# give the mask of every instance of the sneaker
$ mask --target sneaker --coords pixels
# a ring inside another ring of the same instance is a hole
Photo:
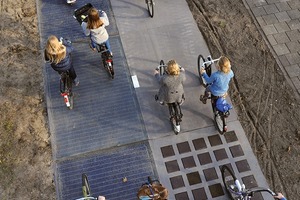
[[[75,78],[75,80],[73,82],[75,86],[78,86],[79,85],[79,81],[78,78]]]
[[[89,43],[90,48],[94,51],[96,51],[96,48],[93,47],[91,43]]]
[[[204,104],[208,103],[207,102],[207,97],[204,97],[204,95],[200,95],[200,101]]]

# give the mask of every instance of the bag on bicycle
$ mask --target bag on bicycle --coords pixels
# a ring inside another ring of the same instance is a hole
[[[143,184],[139,190],[137,195],[138,199],[143,200],[167,200],[168,196],[168,190],[163,186],[159,183],[154,183],[152,184]]]
[[[216,107],[218,111],[222,112],[226,112],[233,108],[226,100],[227,99],[220,97],[222,98],[218,98],[216,102]]]

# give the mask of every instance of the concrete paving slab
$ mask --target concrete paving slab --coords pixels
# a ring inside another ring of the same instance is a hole
[[[156,1],[154,18],[150,19],[147,15],[138,14],[143,12],[146,8],[144,1],[135,1],[113,1],[112,6],[115,14],[116,22],[118,27],[131,74],[138,76],[140,87],[136,90],[147,132],[149,139],[156,138],[169,134],[173,134],[169,121],[168,110],[166,106],[161,106],[154,101],[154,97],[158,90],[159,86],[153,75],[154,69],[158,66],[161,59],[166,62],[171,59],[175,59],[180,65],[186,69],[186,73],[187,79],[184,85],[186,100],[182,108],[183,115],[182,130],[184,132],[207,126],[211,126],[213,123],[211,119],[211,111],[209,106],[202,105],[199,100],[200,93],[203,94],[203,88],[200,87],[197,69],[197,58],[200,53],[205,56],[209,55],[206,44],[196,25],[194,20],[187,6],[186,2],[178,1]],[[132,5],[126,13],[122,11],[123,7],[128,4]],[[234,114],[230,117],[236,118]],[[136,41],[143,41],[137,43]]]
[[[170,199],[182,200],[185,199],[216,199],[223,200],[227,198],[223,186],[220,168],[221,166],[230,164],[238,178],[244,181],[246,187],[256,186],[269,187],[262,173],[245,134],[239,122],[235,121],[229,123],[230,131],[223,136],[219,135],[213,127],[209,127],[196,130],[175,136],[168,136],[150,141],[150,145],[154,156],[155,165],[158,172],[160,181],[168,188],[172,188],[170,191]],[[254,199],[274,199],[268,194],[262,194],[262,196],[255,196]],[[256,184],[247,182],[249,178]],[[201,197],[196,195],[201,191]],[[213,188],[219,188],[216,192]]]

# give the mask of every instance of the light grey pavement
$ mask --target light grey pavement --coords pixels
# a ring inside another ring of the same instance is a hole
[[[257,23],[260,29],[262,34],[268,43],[277,62],[281,67],[286,76],[286,79],[290,82],[299,98],[300,92],[300,24],[300,0],[244,0],[245,4],[248,8],[254,19]]]
[[[73,54],[75,68],[82,83],[73,90],[76,94],[75,105],[72,111],[66,110],[58,91],[58,75],[45,64],[45,84],[49,121],[52,143],[55,180],[58,199],[73,199],[81,197],[81,173],[88,173],[93,194],[101,194],[106,196],[108,200],[134,199],[139,186],[144,183],[148,175],[157,175],[161,181],[170,191],[170,200],[215,199],[222,200],[227,199],[220,176],[220,165],[230,165],[238,176],[250,187],[258,185],[264,187],[268,186],[234,110],[231,112],[228,125],[230,132],[224,136],[219,135],[214,127],[210,104],[204,105],[198,100],[203,90],[200,86],[197,74],[197,58],[199,54],[206,56],[210,54],[206,44],[193,18],[186,2],[181,0],[164,0],[156,1],[154,18],[149,18],[144,0],[89,1],[96,7],[107,11],[111,23],[108,29],[113,52],[116,75],[115,80],[110,80],[101,66],[99,55],[92,53],[88,46],[88,40],[83,38],[79,25],[71,16],[73,11],[86,3],[78,1],[72,8],[60,0],[37,0],[42,47],[50,33],[58,36],[71,37],[75,50]],[[154,96],[158,90],[158,85],[152,73],[161,59],[165,60],[176,59],[178,63],[186,69],[187,80],[184,85],[186,100],[182,108],[183,115],[182,132],[175,136],[171,129],[167,107],[158,105],[154,100]],[[138,79],[139,87],[135,88],[131,79],[134,74]],[[274,199],[268,195],[256,196],[256,199]],[[122,176],[128,178],[127,184],[121,181]]]
[[[111,3],[131,75],[137,76],[140,87],[136,88],[136,92],[153,154],[156,168],[161,182],[170,189],[170,199],[206,199],[225,199],[224,194],[221,188],[220,166],[224,164],[231,164],[238,176],[248,183],[256,181],[259,186],[268,186],[263,176],[235,112],[233,111],[229,119],[229,128],[237,138],[234,143],[226,142],[223,136],[218,135],[213,125],[211,108],[209,104],[205,105],[199,102],[199,95],[204,92],[199,83],[197,72],[197,58],[199,54],[207,56],[209,52],[206,44],[197,26],[185,1],[173,0],[156,1],[154,19],[145,17],[145,8],[144,1],[136,0],[125,0],[121,1],[112,1]],[[161,106],[154,101],[154,96],[158,90],[158,85],[153,76],[154,69],[162,58],[166,62],[171,59],[175,59],[180,65],[186,69],[187,80],[184,86],[186,99],[182,109],[184,115],[182,125],[182,132],[176,136],[172,131],[168,119],[168,110],[166,106]],[[204,141],[205,147],[197,149],[198,141]],[[242,151],[241,156],[234,156],[238,148]],[[265,195],[263,199],[274,199],[268,195]],[[248,169],[244,171],[238,168],[244,168]],[[250,176],[253,180],[247,182]],[[215,140],[221,143],[214,144]],[[172,151],[171,155],[164,156]],[[123,11],[126,6],[126,12]]]

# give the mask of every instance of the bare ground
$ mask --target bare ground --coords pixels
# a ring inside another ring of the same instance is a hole
[[[231,88],[230,94],[243,126],[262,169],[272,189],[284,192],[289,200],[297,200],[300,195],[300,166],[299,162],[300,148],[300,105],[291,88],[286,81],[280,68],[276,63],[268,47],[261,36],[250,15],[241,1],[225,0],[220,1],[212,0],[187,0],[196,21],[207,42],[213,57],[224,55],[228,56],[232,61],[235,78]],[[1,43],[0,50],[0,86],[0,199],[55,199],[55,188],[53,182],[53,176],[51,148],[47,123],[47,115],[44,101],[42,67],[42,60],[40,51],[35,0],[0,0],[0,12],[1,20],[0,39]]]
[[[0,61],[1,65],[0,70],[0,174],[0,199],[4,200],[9,199],[55,199],[55,192],[51,164],[52,157],[48,131],[46,110],[44,102],[42,66],[42,60],[40,55],[39,38],[37,23],[35,0],[21,0],[17,1],[9,0],[0,0],[0,16],[1,22],[0,37]]]
[[[248,11],[245,7],[242,1],[224,0],[220,1],[212,0],[187,0],[187,1],[200,30],[205,38],[211,53],[214,58],[225,55],[231,59],[235,77],[230,90],[230,95],[235,107],[238,111],[239,119],[247,135],[248,139],[271,188],[276,191],[281,191],[287,196],[289,200],[299,200],[300,192],[299,186],[300,184],[300,107],[299,100],[288,83],[257,28]]]

